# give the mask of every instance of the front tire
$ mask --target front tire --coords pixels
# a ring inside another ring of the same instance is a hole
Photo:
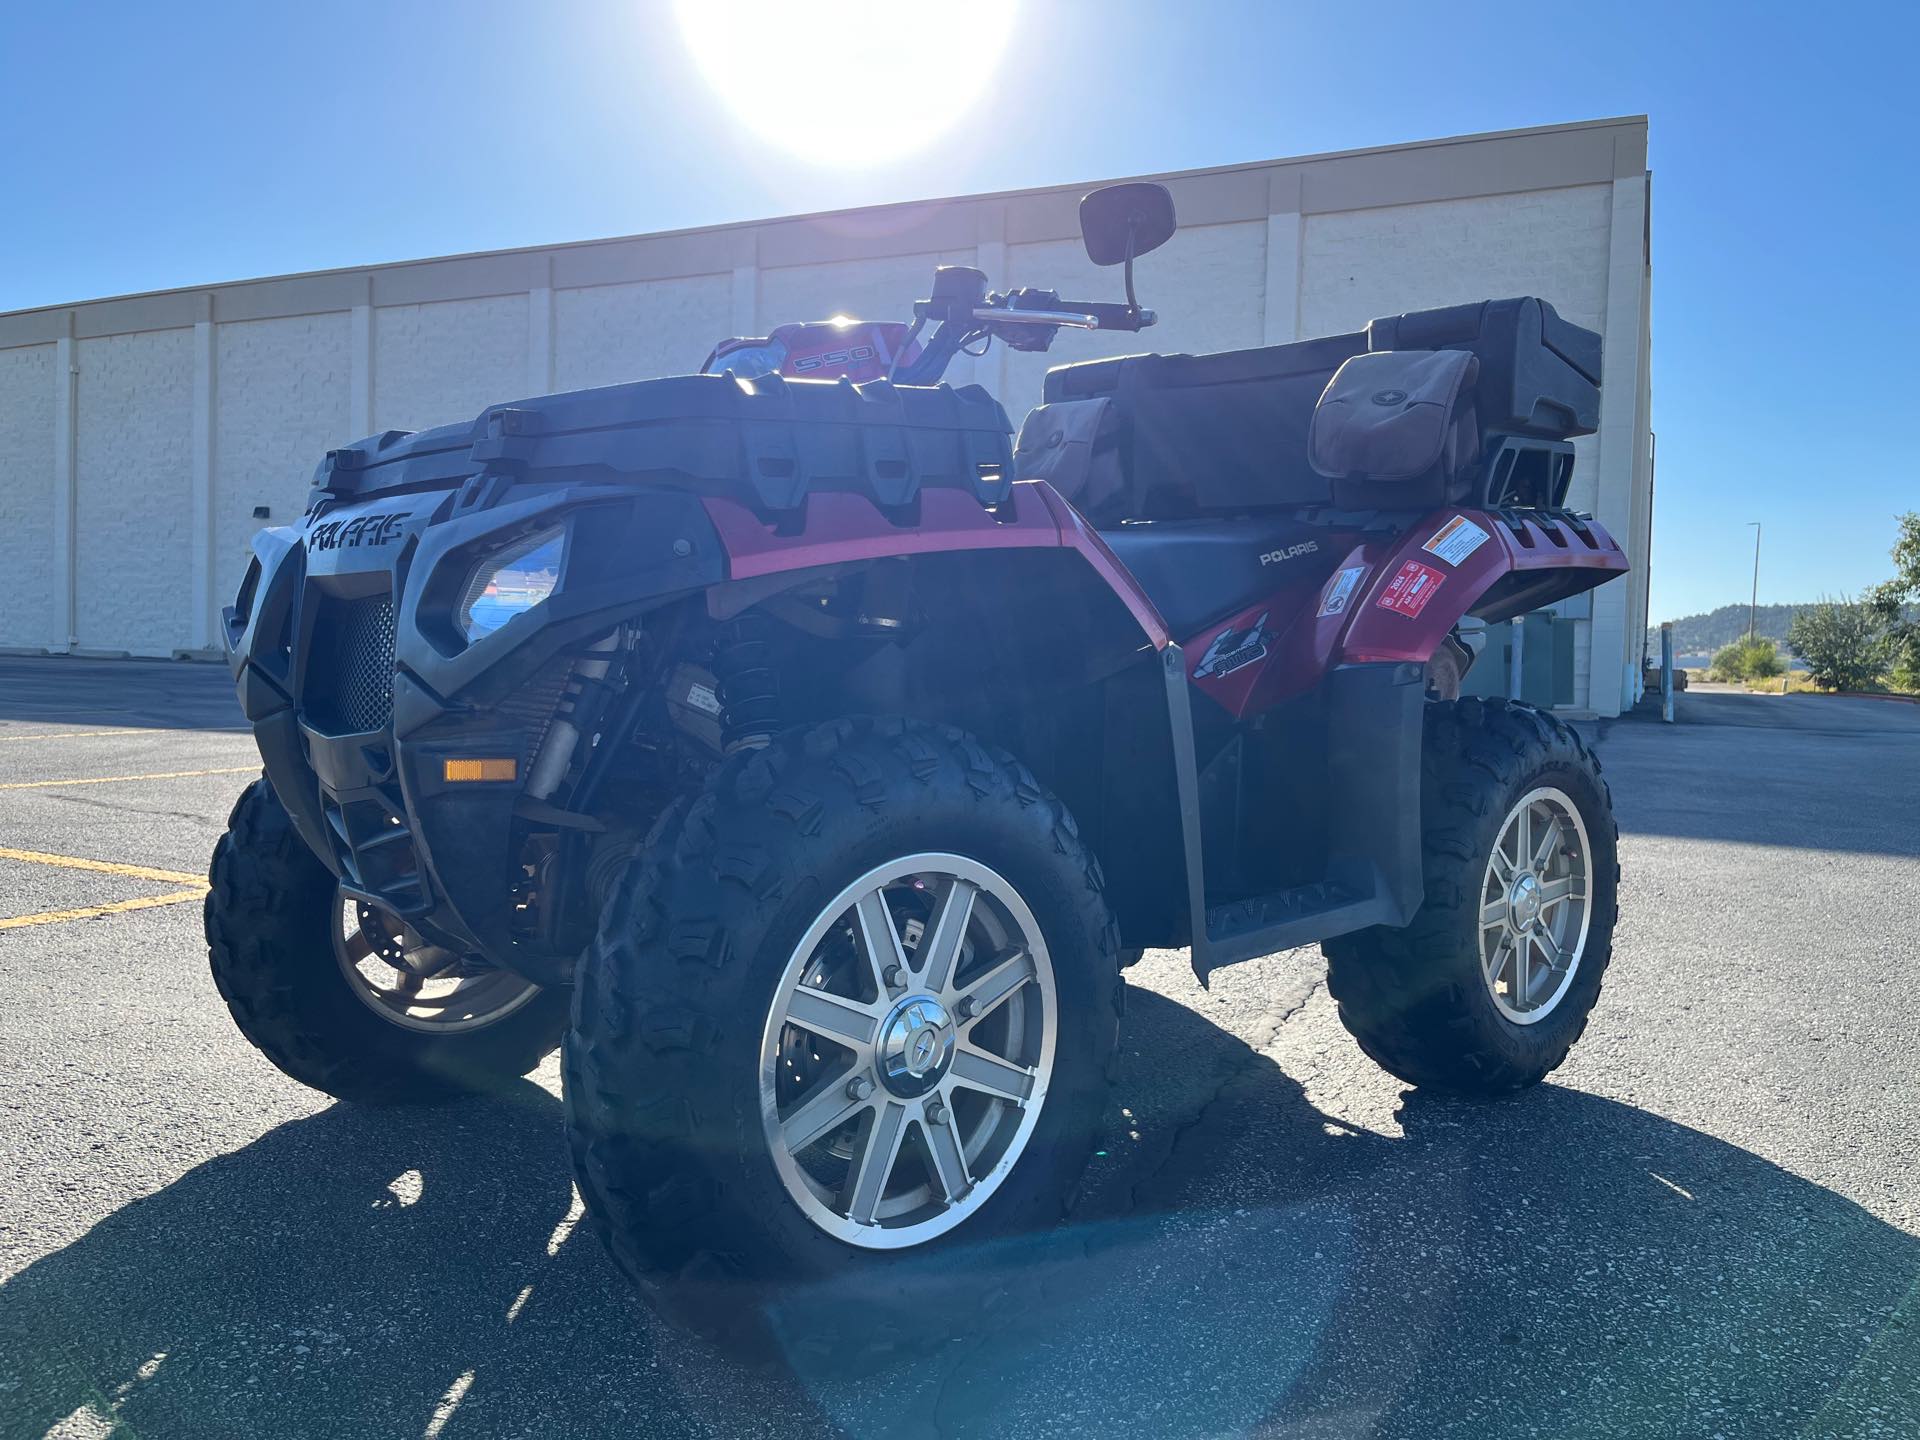
[[[758,1308],[791,1282],[846,1281],[864,1289],[861,1304],[837,1307],[836,1360],[850,1364],[878,1332],[897,1350],[919,1318],[899,1267],[904,1252],[1052,1227],[1062,1216],[1096,1138],[1118,1033],[1118,939],[1097,868],[1066,810],[1017,763],[951,727],[864,719],[824,724],[731,759],[690,806],[669,812],[616,892],[580,974],[565,1052],[566,1108],[578,1184],[616,1262],[676,1322],[735,1348],[756,1349],[767,1339]]]
[[[1536,1084],[1564,1061],[1598,999],[1617,914],[1617,829],[1598,759],[1572,728],[1531,706],[1472,697],[1426,708],[1422,795],[1425,901],[1406,928],[1376,927],[1324,943],[1329,985],[1345,1026],[1375,1063],[1413,1085],[1466,1096],[1497,1096]]]
[[[273,1064],[298,1082],[341,1099],[370,1104],[435,1101],[496,1087],[533,1070],[561,1041],[567,994],[540,989],[501,971],[468,970],[446,955],[448,980],[423,982],[383,962],[378,949],[403,962],[403,936],[368,912],[358,936],[335,879],[300,837],[265,778],[242,792],[214,852],[203,913],[213,979],[240,1031]],[[378,985],[369,976],[400,977],[398,983]]]

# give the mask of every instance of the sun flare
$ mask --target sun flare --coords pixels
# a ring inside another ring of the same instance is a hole
[[[949,131],[988,88],[1011,32],[1018,0],[802,0],[676,0],[681,32],[701,73],[733,113],[757,134],[786,150],[814,163],[858,167],[899,159]]]

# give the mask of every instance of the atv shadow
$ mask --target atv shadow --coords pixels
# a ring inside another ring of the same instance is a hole
[[[536,1085],[439,1111],[366,1112],[341,1105],[283,1126],[122,1209],[0,1287],[0,1435],[38,1437],[79,1410],[147,1436],[1065,1433],[1389,1435],[1915,1433],[1918,1242],[1843,1199],[1736,1148],[1643,1111],[1552,1086],[1484,1109],[1405,1098],[1400,1139],[1356,1133],[1322,1116],[1278,1067],[1187,1007],[1142,991],[1130,1000],[1116,1127],[1068,1225],[1050,1234],[946,1252],[928,1271],[930,1309],[961,1280],[990,1302],[958,1312],[941,1353],[859,1381],[837,1380],[799,1343],[785,1365],[749,1371],[659,1326],[575,1222],[555,1100]],[[783,1333],[803,1337],[820,1305],[859,1300],[827,1289],[788,1294],[774,1309]],[[1170,1076],[1140,1057],[1183,1056]]]
[[[69,727],[241,731],[246,727],[225,665],[183,661],[0,656],[0,720]]]

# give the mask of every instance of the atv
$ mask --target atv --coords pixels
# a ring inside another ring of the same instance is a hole
[[[952,359],[993,342],[1044,351],[1064,329],[1141,331],[1156,318],[1134,300],[1133,263],[1175,233],[1169,192],[1139,183],[1093,191],[1080,208],[1089,257],[1125,269],[1126,303],[1078,302],[943,266],[910,325],[813,324],[722,346],[704,373],[495,405],[470,424],[375,436],[325,456],[301,524],[263,531],[223,630],[231,670],[265,765],[215,850],[205,919],[215,979],[243,1033],[289,1076],[347,1101],[423,1101],[507,1082],[562,1045],[566,1117],[580,1192],[620,1266],[682,1320],[723,1335],[771,1285],[898,1273],[903,1254],[1057,1223],[1101,1130],[1127,964],[1149,948],[1187,948],[1195,972],[1318,942],[1342,1020],[1369,1056],[1412,1085],[1488,1097],[1535,1084],[1563,1061],[1597,1000],[1616,918],[1616,830],[1597,760],[1554,715],[1460,692],[1481,627],[1598,586],[1628,567],[1604,528],[1565,506],[1575,438],[1597,427],[1601,342],[1535,298],[1496,300],[1377,319],[1360,332],[1219,355],[1133,355],[1054,368],[1018,436],[985,390],[940,383]]]

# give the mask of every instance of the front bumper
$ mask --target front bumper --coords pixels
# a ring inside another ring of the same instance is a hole
[[[510,925],[518,864],[531,823],[519,813],[530,768],[585,644],[648,609],[726,578],[721,547],[697,498],[671,490],[602,485],[516,485],[480,476],[458,487],[381,494],[347,504],[317,503],[300,526],[264,531],[254,541],[254,559],[222,627],[228,662],[270,780],[302,836],[352,895],[390,910],[439,943],[539,976],[552,968]],[[492,552],[557,523],[565,526],[564,559],[550,598],[469,644],[453,617],[475,567]],[[453,758],[513,758],[515,780],[448,783],[445,762]]]

